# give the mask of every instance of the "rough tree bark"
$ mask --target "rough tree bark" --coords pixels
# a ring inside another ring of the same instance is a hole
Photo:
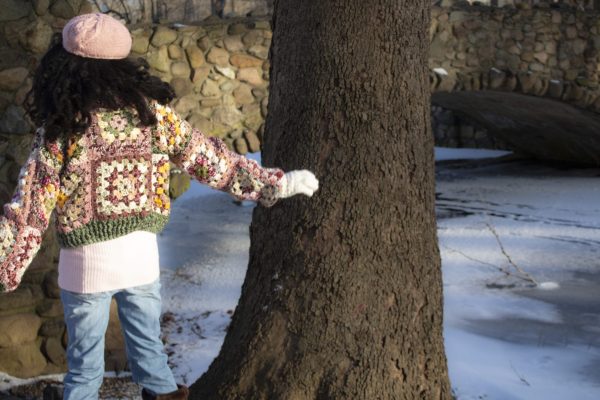
[[[242,295],[220,354],[191,390],[194,399],[451,399],[442,334],[442,282],[435,223],[433,146],[429,123],[430,102],[427,68],[428,52],[429,0],[388,1],[382,0],[347,1],[339,0],[294,1],[280,0],[275,2],[270,101],[263,155],[265,165],[279,166],[287,170],[305,168],[315,171],[321,182],[321,190],[312,198],[298,196],[281,202],[271,209],[256,207],[251,228],[250,262]]]

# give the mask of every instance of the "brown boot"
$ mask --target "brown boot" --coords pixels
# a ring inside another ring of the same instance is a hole
[[[187,400],[188,398],[189,392],[188,388],[184,385],[178,385],[178,389],[175,391],[169,393],[163,394],[152,395],[145,389],[142,390],[142,399],[145,400]]]

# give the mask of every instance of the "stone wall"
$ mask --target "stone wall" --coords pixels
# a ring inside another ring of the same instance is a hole
[[[271,39],[269,20],[233,20],[226,22],[210,19],[199,25],[171,28],[167,26],[149,26],[132,29],[133,41],[133,55],[145,58],[156,75],[171,83],[179,98],[173,103],[176,111],[205,133],[222,138],[231,147],[240,153],[260,151],[260,139],[264,118],[267,112],[269,68],[268,55]]]
[[[434,8],[432,12],[432,24],[430,29],[431,45],[429,65],[431,69],[444,68],[450,79],[445,83],[452,86],[461,79],[459,75],[468,75],[474,73],[486,73],[493,69],[515,76],[522,74],[543,77],[549,80],[576,82],[582,87],[597,88],[599,79],[598,54],[600,47],[600,21],[598,13],[582,13],[571,10],[559,10],[547,8],[526,9],[478,7],[474,6],[467,8],[446,9]]]
[[[47,49],[52,32],[58,30],[71,15],[92,9],[88,6],[72,8],[72,3],[65,1],[32,1],[0,0],[0,203],[4,204],[9,200],[21,166],[28,156],[33,131],[25,119],[22,105],[25,95],[31,86],[31,74],[41,54]],[[64,351],[66,337],[58,286],[56,282],[57,247],[55,243],[53,228],[46,233],[43,247],[24,276],[22,285],[13,293],[0,295],[0,370],[15,376],[24,377],[64,371],[66,366]]]
[[[432,105],[431,109],[432,127],[432,132],[434,136],[436,146],[459,148],[474,148],[497,149],[510,149],[510,146],[503,141],[488,134],[486,129],[474,121],[463,116],[459,116],[450,110],[438,106]]]
[[[430,68],[432,91],[478,90],[483,89],[516,90],[521,93],[546,95],[600,112],[598,89],[598,52],[600,41],[598,16],[568,10],[473,7],[436,8],[432,11]],[[222,20],[213,16],[194,24],[129,25],[133,36],[133,55],[145,58],[156,74],[172,84],[179,98],[173,106],[195,126],[208,134],[221,137],[239,153],[259,151],[263,123],[267,111],[269,70],[268,53],[271,37],[268,18],[229,19]],[[31,86],[31,74],[49,43],[52,32],[59,31],[67,19],[79,13],[92,11],[98,5],[79,0],[0,0],[0,141],[0,202],[5,203],[10,198],[19,170],[28,153],[32,129],[26,120],[22,106],[25,95]],[[56,284],[56,250],[50,229],[43,249],[25,275],[23,285],[13,293],[0,295],[0,371],[23,377],[65,370],[64,350],[65,334]],[[502,143],[492,141],[479,126],[434,106],[432,110],[434,134],[439,145],[503,147]],[[124,365],[121,339],[113,319],[109,333],[107,369],[121,369]],[[243,2],[220,2],[233,6]]]
[[[541,3],[535,9],[526,4],[519,4],[517,8],[509,6],[500,9],[480,6],[443,8],[435,6],[432,10],[432,23],[430,29],[431,47],[429,65],[431,72],[431,92],[448,91],[499,90],[555,99],[598,113],[600,109],[599,65],[600,35],[600,18],[597,12],[583,12],[569,8],[551,8],[549,4]],[[432,127],[438,145],[451,146],[507,148],[506,144],[489,136],[485,130],[467,119],[455,115],[450,111],[432,107]]]
[[[129,24],[138,23],[157,23],[180,22],[187,23],[200,21],[210,16],[214,15],[225,18],[244,17],[251,15],[255,17],[270,15],[272,11],[273,0],[96,0],[92,2],[97,9],[123,19]]]

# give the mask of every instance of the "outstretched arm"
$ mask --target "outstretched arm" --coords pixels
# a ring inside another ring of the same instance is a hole
[[[44,145],[43,140],[43,132],[38,130],[29,158],[20,171],[17,187],[10,203],[4,205],[4,215],[0,217],[0,292],[12,291],[17,288],[25,271],[38,251],[42,241],[42,235],[48,226],[51,214],[55,206],[59,194],[60,182],[59,174],[62,166],[62,150],[56,145]]]
[[[225,144],[218,138],[204,136],[200,131],[192,128],[188,122],[178,116],[170,107],[155,104],[157,115],[159,122],[157,129],[158,135],[158,146],[168,153],[171,158],[177,165],[199,181],[212,187],[229,193],[239,200],[251,200],[260,202],[263,206],[271,206],[280,198],[288,197],[298,193],[302,193],[310,196],[318,188],[318,182],[312,173],[308,171],[293,171],[286,174],[281,169],[273,168],[264,168],[256,162],[229,150]]]

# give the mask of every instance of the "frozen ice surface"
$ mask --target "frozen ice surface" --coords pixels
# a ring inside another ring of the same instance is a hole
[[[527,161],[493,162],[467,162],[437,167],[437,197],[438,231],[442,257],[445,297],[445,342],[452,384],[458,400],[483,399],[600,399],[600,393],[600,271],[600,190],[598,169],[569,169],[547,166]],[[540,282],[539,286],[531,288],[531,283],[518,278],[518,273],[502,251],[502,247],[513,263]]]

